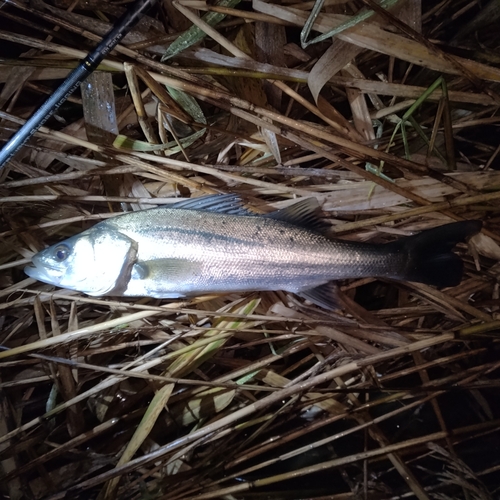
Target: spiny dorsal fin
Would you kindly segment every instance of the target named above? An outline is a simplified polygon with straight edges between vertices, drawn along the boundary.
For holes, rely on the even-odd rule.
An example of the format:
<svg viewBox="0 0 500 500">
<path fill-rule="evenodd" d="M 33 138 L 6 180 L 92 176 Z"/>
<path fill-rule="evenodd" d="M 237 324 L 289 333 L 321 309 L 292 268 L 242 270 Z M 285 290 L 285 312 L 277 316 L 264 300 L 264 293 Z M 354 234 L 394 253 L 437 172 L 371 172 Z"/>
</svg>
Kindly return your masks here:
<svg viewBox="0 0 500 500">
<path fill-rule="evenodd" d="M 266 217 L 285 222 L 300 227 L 321 233 L 325 233 L 330 227 L 329 225 L 318 217 L 320 207 L 316 198 L 305 198 L 293 205 L 266 215 Z"/>
<path fill-rule="evenodd" d="M 210 195 L 191 199 L 183 200 L 172 205 L 168 208 L 195 210 L 208 211 L 228 214 L 233 215 L 257 215 L 243 206 L 243 200 L 238 195 L 230 194 L 224 194 L 220 195 L 216 195 Z"/>
</svg>

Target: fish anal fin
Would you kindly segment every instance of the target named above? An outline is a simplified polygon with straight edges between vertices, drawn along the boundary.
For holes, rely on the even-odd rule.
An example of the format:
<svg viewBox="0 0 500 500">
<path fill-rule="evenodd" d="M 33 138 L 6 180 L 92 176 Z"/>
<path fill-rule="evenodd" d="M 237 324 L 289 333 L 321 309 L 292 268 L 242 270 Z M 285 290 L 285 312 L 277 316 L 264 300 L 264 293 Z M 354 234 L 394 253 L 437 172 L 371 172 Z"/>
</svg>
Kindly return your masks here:
<svg viewBox="0 0 500 500">
<path fill-rule="evenodd" d="M 290 206 L 266 215 L 266 217 L 285 222 L 300 227 L 320 233 L 324 233 L 330 229 L 329 225 L 319 217 L 320 206 L 316 198 L 305 198 Z"/>
<path fill-rule="evenodd" d="M 337 310 L 341 308 L 341 302 L 339 298 L 337 282 L 331 281 L 309 289 L 297 292 L 298 295 L 327 310 Z"/>
</svg>

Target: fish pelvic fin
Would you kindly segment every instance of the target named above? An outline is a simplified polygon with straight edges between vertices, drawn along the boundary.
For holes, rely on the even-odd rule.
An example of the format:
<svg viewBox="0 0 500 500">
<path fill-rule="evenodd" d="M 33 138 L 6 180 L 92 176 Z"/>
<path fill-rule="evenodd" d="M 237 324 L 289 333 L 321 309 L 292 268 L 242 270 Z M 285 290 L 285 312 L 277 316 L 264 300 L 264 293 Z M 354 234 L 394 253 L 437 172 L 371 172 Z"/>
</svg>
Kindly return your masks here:
<svg viewBox="0 0 500 500">
<path fill-rule="evenodd" d="M 456 244 L 480 232 L 483 222 L 476 220 L 470 220 L 453 223 L 424 231 L 422 233 L 387 244 L 392 252 L 399 253 L 403 252 L 407 254 L 407 263 L 402 273 L 397 279 L 418 282 L 439 287 L 457 286 L 461 281 L 463 273 L 463 260 L 452 251 Z"/>
</svg>

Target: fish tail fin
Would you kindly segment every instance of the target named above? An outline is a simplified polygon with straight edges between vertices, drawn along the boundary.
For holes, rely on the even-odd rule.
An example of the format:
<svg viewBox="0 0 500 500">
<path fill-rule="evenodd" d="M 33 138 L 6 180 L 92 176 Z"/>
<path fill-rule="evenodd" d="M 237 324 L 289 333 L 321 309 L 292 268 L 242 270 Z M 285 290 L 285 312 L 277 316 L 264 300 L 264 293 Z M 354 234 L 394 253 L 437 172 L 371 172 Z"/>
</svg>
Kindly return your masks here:
<svg viewBox="0 0 500 500">
<path fill-rule="evenodd" d="M 449 224 L 428 230 L 416 235 L 387 244 L 392 246 L 391 250 L 399 253 L 404 252 L 408 256 L 405 268 L 399 278 L 409 281 L 419 282 L 440 287 L 456 286 L 461 282 L 463 271 L 463 260 L 452 251 L 456 244 L 464 241 L 469 237 L 475 235 L 481 230 L 482 222 L 475 220 L 468 220 Z"/>
</svg>

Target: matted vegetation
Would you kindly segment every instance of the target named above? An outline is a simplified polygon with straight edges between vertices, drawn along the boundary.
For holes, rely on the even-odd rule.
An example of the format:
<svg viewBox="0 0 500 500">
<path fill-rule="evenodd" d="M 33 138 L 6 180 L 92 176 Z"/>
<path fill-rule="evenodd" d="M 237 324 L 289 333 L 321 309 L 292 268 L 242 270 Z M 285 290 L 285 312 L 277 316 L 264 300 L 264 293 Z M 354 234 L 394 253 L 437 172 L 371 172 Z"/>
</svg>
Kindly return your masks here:
<svg viewBox="0 0 500 500">
<path fill-rule="evenodd" d="M 437 499 L 495 499 L 500 495 L 499 301 L 498 270 L 500 247 L 499 45 L 500 6 L 498 0 L 388 1 L 327 0 L 319 2 L 221 0 L 214 2 L 165 0 L 155 7 L 58 113 L 1 172 L 0 313 L 0 488 L 5 498 L 196 499 L 220 498 Z M 484 231 L 457 249 L 465 262 L 465 278 L 458 287 L 440 290 L 422 284 L 366 279 L 340 282 L 343 309 L 331 313 L 284 292 L 199 297 L 189 301 L 90 297 L 36 282 L 21 272 L 33 253 L 118 213 L 215 193 L 235 193 L 258 213 L 285 207 L 304 197 L 316 197 L 334 236 L 362 241 L 385 242 L 454 220 L 483 219 Z M 11 0 L 0 7 L 2 58 L 0 69 L 1 139 L 6 140 L 104 34 L 125 6 L 123 2 L 58 0 L 54 2 Z"/>
</svg>

